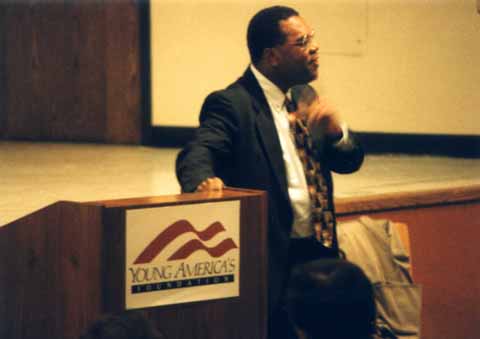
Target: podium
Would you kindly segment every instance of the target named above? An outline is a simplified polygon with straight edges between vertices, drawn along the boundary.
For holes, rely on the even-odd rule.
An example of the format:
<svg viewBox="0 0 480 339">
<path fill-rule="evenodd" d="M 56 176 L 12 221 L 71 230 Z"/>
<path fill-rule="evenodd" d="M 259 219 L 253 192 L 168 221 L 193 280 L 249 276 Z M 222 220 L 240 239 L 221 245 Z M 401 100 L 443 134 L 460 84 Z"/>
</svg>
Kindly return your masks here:
<svg viewBox="0 0 480 339">
<path fill-rule="evenodd" d="M 57 202 L 0 228 L 0 338 L 17 339 L 46 338 L 75 339 L 104 314 L 119 313 L 128 309 L 139 309 L 170 339 L 262 339 L 266 337 L 267 303 L 267 238 L 266 193 L 252 190 L 227 189 L 223 191 L 79 203 L 63 201 Z"/>
</svg>

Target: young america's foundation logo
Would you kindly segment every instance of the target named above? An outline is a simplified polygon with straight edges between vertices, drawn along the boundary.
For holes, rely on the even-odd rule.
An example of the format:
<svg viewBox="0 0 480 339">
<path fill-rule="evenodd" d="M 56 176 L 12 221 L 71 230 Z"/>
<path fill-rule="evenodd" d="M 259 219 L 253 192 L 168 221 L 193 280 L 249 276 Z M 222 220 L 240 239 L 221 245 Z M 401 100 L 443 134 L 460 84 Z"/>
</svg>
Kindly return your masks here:
<svg viewBox="0 0 480 339">
<path fill-rule="evenodd" d="M 143 298 L 145 302 L 159 296 L 154 305 L 238 296 L 239 288 L 239 201 L 224 202 L 179 206 L 127 211 L 127 244 L 126 285 L 127 307 L 129 299 Z M 133 307 L 149 306 L 132 302 Z M 176 293 L 178 297 L 176 301 L 165 301 L 173 298 Z M 174 215 L 184 216 L 179 218 Z"/>
<path fill-rule="evenodd" d="M 223 258 L 227 252 L 239 248 L 230 237 L 225 238 L 215 245 L 210 247 L 204 243 L 213 239 L 218 235 L 224 234 L 226 230 L 221 222 L 216 221 L 200 232 L 187 220 L 183 219 L 173 223 L 158 234 L 155 238 L 139 255 L 132 264 L 137 265 L 147 265 L 153 262 L 157 257 L 161 257 L 164 250 L 172 243 L 173 253 L 163 257 L 166 264 L 151 267 L 135 266 L 129 268 L 133 283 L 131 292 L 135 294 L 162 290 L 231 282 L 234 280 L 233 271 L 235 267 L 235 261 L 228 257 Z M 184 261 L 199 251 L 205 251 L 211 260 L 189 263 Z M 176 242 L 176 239 L 189 234 L 193 235 L 194 239 Z"/>
<path fill-rule="evenodd" d="M 143 264 L 151 262 L 167 245 L 183 234 L 190 232 L 196 235 L 199 239 L 194 239 L 187 242 L 168 258 L 168 261 L 186 259 L 194 252 L 200 250 L 204 250 L 212 257 L 216 258 L 220 257 L 230 250 L 238 247 L 231 238 L 227 238 L 214 247 L 205 246 L 203 242 L 211 239 L 218 234 L 226 229 L 224 227 L 220 222 L 215 222 L 203 231 L 199 232 L 186 220 L 179 220 L 160 233 L 145 249 L 138 257 L 133 264 Z"/>
</svg>

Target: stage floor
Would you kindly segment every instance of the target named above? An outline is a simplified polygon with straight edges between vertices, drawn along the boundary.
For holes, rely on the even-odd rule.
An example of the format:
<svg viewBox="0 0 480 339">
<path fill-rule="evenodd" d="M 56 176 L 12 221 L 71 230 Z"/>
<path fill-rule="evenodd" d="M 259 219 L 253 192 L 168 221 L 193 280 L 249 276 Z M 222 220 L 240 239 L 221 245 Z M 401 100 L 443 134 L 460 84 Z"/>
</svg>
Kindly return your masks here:
<svg viewBox="0 0 480 339">
<path fill-rule="evenodd" d="M 175 159 L 179 149 L 171 149 L 137 146 L 94 144 L 11 142 L 1 141 L 0 149 L 0 225 L 4 225 L 59 200 L 82 201 L 90 201 L 174 194 L 179 193 L 179 187 L 175 175 Z M 424 156 L 394 155 L 368 155 L 360 171 L 349 175 L 334 175 L 336 197 L 351 197 L 400 192 L 415 192 L 424 190 L 461 187 L 480 184 L 480 159 L 470 159 Z"/>
</svg>

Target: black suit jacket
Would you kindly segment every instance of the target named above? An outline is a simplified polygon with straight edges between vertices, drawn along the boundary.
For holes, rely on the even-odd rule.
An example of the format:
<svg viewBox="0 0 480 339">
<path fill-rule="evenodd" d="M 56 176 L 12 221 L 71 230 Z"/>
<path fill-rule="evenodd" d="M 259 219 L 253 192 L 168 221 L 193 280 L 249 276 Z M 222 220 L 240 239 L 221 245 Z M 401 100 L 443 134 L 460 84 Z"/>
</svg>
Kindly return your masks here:
<svg viewBox="0 0 480 339">
<path fill-rule="evenodd" d="M 262 90 L 252 72 L 248 69 L 244 75 L 226 89 L 214 92 L 207 97 L 202 107 L 200 117 L 200 125 L 193 140 L 178 155 L 176 166 L 178 179 L 184 192 L 192 192 L 207 177 L 219 176 L 227 186 L 264 190 L 268 192 L 268 201 L 269 279 L 269 305 L 271 311 L 278 306 L 285 289 L 289 271 L 289 259 L 290 237 L 293 219 L 293 213 L 288 193 L 287 177 L 280 144 L 269 106 Z M 343 173 L 351 172 L 359 168 L 363 159 L 363 150 L 353 141 L 340 148 L 336 147 L 326 139 L 319 137 L 315 141 L 331 193 L 333 189 L 330 170 Z"/>
</svg>

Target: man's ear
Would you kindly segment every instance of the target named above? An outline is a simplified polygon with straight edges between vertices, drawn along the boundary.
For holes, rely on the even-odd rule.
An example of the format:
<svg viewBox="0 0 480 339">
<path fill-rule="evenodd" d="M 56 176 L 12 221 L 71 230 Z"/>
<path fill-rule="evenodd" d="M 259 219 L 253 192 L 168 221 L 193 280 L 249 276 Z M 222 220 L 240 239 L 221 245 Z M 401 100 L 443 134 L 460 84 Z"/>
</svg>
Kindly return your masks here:
<svg viewBox="0 0 480 339">
<path fill-rule="evenodd" d="M 274 48 L 265 48 L 263 52 L 263 58 L 269 66 L 276 67 L 279 63 L 279 58 L 278 51 Z"/>
</svg>

